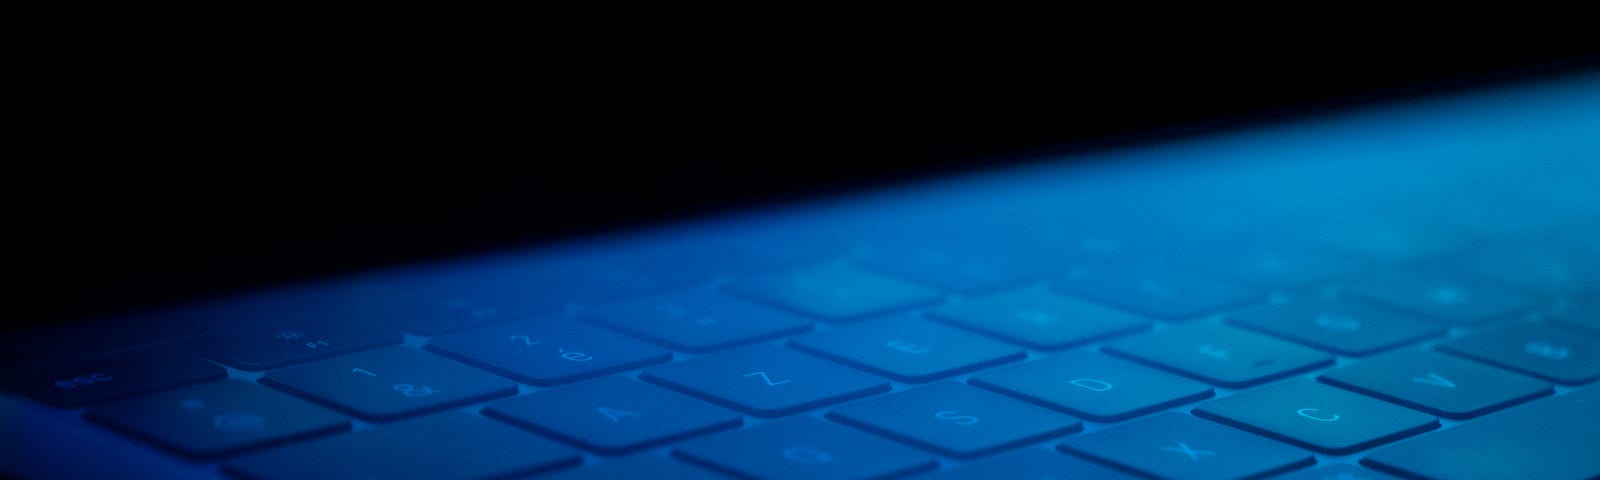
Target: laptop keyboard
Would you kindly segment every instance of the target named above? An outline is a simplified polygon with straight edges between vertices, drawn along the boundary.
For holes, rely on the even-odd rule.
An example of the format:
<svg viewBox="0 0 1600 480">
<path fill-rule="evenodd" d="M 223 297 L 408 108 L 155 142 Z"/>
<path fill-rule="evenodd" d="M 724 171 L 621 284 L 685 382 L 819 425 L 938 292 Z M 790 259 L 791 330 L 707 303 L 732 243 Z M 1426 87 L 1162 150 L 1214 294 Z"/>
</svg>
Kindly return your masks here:
<svg viewBox="0 0 1600 480">
<path fill-rule="evenodd" d="M 1336 197 L 1309 180 L 1327 172 L 1215 174 L 1204 168 L 1138 181 L 1086 173 L 1083 191 L 1060 195 L 1008 177 L 896 193 L 766 222 L 757 216 L 627 237 L 384 272 L 327 283 L 316 297 L 348 299 L 243 327 L 163 344 L 136 346 L 10 373 L 9 390 L 187 463 L 198 476 L 260 478 L 1263 478 L 1594 478 L 1600 475 L 1600 323 L 1600 240 L 1594 186 L 1570 188 L 1560 202 L 1540 200 L 1562 181 L 1505 180 L 1500 164 L 1464 162 L 1451 178 L 1361 186 Z M 1474 193 L 1439 187 L 1487 181 L 1512 217 L 1477 217 L 1442 206 L 1482 204 Z M 1592 161 L 1567 176 L 1599 179 Z"/>
</svg>

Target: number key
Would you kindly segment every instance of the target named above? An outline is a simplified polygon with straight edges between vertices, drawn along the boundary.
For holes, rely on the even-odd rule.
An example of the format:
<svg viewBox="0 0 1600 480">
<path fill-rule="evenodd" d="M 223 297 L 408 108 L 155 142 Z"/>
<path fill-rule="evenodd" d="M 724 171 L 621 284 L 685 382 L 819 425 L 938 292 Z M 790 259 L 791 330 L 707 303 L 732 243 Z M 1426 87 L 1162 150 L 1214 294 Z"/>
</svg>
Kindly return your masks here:
<svg viewBox="0 0 1600 480">
<path fill-rule="evenodd" d="M 391 347 L 270 371 L 263 376 L 262 383 L 328 404 L 362 418 L 377 420 L 387 420 L 515 393 L 515 384 L 490 374 L 427 353 L 404 347 Z"/>
<path fill-rule="evenodd" d="M 540 319 L 501 324 L 432 339 L 426 349 L 517 380 L 535 385 L 550 386 L 669 360 L 672 355 L 668 351 L 646 343 L 595 327 L 564 320 Z"/>
</svg>

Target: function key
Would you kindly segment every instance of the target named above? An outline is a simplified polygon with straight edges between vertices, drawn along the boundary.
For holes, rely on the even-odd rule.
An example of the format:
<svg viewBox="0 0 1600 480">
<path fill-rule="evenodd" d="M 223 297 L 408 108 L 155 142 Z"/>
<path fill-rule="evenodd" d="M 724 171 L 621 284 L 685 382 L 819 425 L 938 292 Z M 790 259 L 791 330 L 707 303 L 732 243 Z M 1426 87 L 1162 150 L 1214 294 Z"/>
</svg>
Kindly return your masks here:
<svg viewBox="0 0 1600 480">
<path fill-rule="evenodd" d="M 856 252 L 854 263 L 870 270 L 947 291 L 965 293 L 976 293 L 990 291 L 1045 277 L 1056 270 L 1056 265 L 1033 252 L 1020 252 L 1006 246 L 997 248 L 998 240 L 989 242 L 909 243 L 896 243 L 891 246 L 873 246 L 860 249 Z"/>
<path fill-rule="evenodd" d="M 1209 324 L 1191 324 L 1143 334 L 1110 343 L 1104 347 L 1105 352 L 1163 368 L 1213 384 L 1230 388 L 1242 388 L 1332 363 L 1334 359 L 1331 355 L 1302 346 L 1226 326 Z"/>
<path fill-rule="evenodd" d="M 784 415 L 887 390 L 890 386 L 885 380 L 814 357 L 768 345 L 751 345 L 647 369 L 640 375 L 641 379 L 691 394 L 707 400 L 757 415 L 768 416 Z"/>
<path fill-rule="evenodd" d="M 246 456 L 227 462 L 223 468 L 227 473 L 254 479 L 283 479 L 304 480 L 370 478 L 415 478 L 448 479 L 504 478 L 535 473 L 562 466 L 576 464 L 582 459 L 579 453 L 552 440 L 494 421 L 460 412 L 446 412 L 312 441 Z"/>
<path fill-rule="evenodd" d="M 927 477 L 918 477 L 945 480 L 985 480 L 998 479 L 1053 480 L 1064 478 L 1088 480 L 1136 480 L 1144 477 L 1121 471 L 1075 456 L 1055 451 L 1033 448 L 1027 448 L 1013 452 L 984 458 L 945 472 Z"/>
<path fill-rule="evenodd" d="M 1212 386 L 1091 351 L 1074 351 L 1040 360 L 988 371 L 973 376 L 970 383 L 1068 412 L 1094 421 L 1105 422 L 1117 421 L 1213 396 Z"/>
<path fill-rule="evenodd" d="M 743 477 L 777 479 L 827 478 L 850 479 L 886 478 L 932 468 L 937 464 L 934 457 L 911 448 L 855 430 L 808 417 L 795 417 L 749 429 L 733 431 L 691 441 L 677 448 L 675 454 L 686 459 Z"/>
<path fill-rule="evenodd" d="M 1070 416 L 994 393 L 958 383 L 942 382 L 888 395 L 855 402 L 836 408 L 828 413 L 828 418 L 950 455 L 966 457 L 981 455 L 1022 444 L 1081 430 L 1081 421 Z"/>
<path fill-rule="evenodd" d="M 1064 450 L 1116 465 L 1122 468 L 1159 478 L 1195 479 L 1210 478 L 1253 478 L 1266 476 L 1313 464 L 1316 460 L 1311 453 L 1274 441 L 1184 414 L 1169 412 L 1133 422 L 1069 438 L 1059 446 Z"/>
<path fill-rule="evenodd" d="M 1524 323 L 1472 335 L 1440 344 L 1436 348 L 1443 351 L 1566 384 L 1584 383 L 1600 377 L 1600 337 L 1591 336 L 1578 331 L 1539 323 Z"/>
<path fill-rule="evenodd" d="M 931 310 L 927 313 L 932 318 L 965 328 L 981 332 L 1036 349 L 1059 349 L 1118 334 L 1147 328 L 1151 321 L 1129 313 L 1100 305 L 1059 295 L 1043 288 L 1030 288 L 971 299 Z"/>
<path fill-rule="evenodd" d="M 1172 268 L 1164 264 L 1145 262 L 1118 267 L 1080 268 L 1072 270 L 1055 284 L 1056 288 L 1066 293 L 1109 304 L 1145 315 L 1166 319 L 1187 319 L 1248 302 L 1257 298 L 1257 293 L 1248 288 L 1228 282 Z"/>
<path fill-rule="evenodd" d="M 350 420 L 329 410 L 252 383 L 235 380 L 222 381 L 118 401 L 91 408 L 87 414 L 88 418 L 191 456 L 214 456 L 250 448 L 348 429 Z"/>
<path fill-rule="evenodd" d="M 830 330 L 811 333 L 789 340 L 793 347 L 868 370 L 902 382 L 921 383 L 991 365 L 1021 359 L 1026 355 L 1021 348 L 951 327 L 916 318 L 903 317 L 844 326 Z"/>
<path fill-rule="evenodd" d="M 7 380 L 19 392 L 44 403 L 67 407 L 87 405 L 107 400 L 221 379 L 227 375 L 223 368 L 187 353 L 149 350 L 133 353 L 101 356 L 27 370 Z"/>
<path fill-rule="evenodd" d="M 346 321 L 339 319 L 318 318 L 255 328 L 216 339 L 215 343 L 203 347 L 210 358 L 239 369 L 255 371 L 271 369 L 323 358 L 400 343 L 402 337 L 400 333 L 366 321 Z"/>
<path fill-rule="evenodd" d="M 425 286 L 388 293 L 382 305 L 359 310 L 364 318 L 378 321 L 407 332 L 424 335 L 438 335 L 476 326 L 553 313 L 564 307 L 561 302 L 530 295 L 526 285 L 486 285 L 440 282 L 436 282 Z"/>
<path fill-rule="evenodd" d="M 810 320 L 788 312 L 774 309 L 722 293 L 702 290 L 689 290 L 592 307 L 583 313 L 585 318 L 682 351 L 703 352 L 808 330 L 813 326 Z"/>
<path fill-rule="evenodd" d="M 667 361 L 671 358 L 671 353 L 661 348 L 596 327 L 560 319 L 539 319 L 500 324 L 435 338 L 425 347 L 429 350 L 522 382 L 542 386 L 549 386 Z"/>
<path fill-rule="evenodd" d="M 1508 316 L 1533 305 L 1533 298 L 1503 286 L 1438 269 L 1411 269 L 1413 270 L 1383 272 L 1352 284 L 1348 289 L 1353 296 L 1394 308 L 1435 319 L 1465 323 L 1475 323 Z"/>
<path fill-rule="evenodd" d="M 399 347 L 390 348 L 358 353 L 267 372 L 261 382 L 332 406 L 359 417 L 375 420 L 386 420 L 515 393 L 517 385 L 502 378 L 414 349 Z"/>
<path fill-rule="evenodd" d="M 937 301 L 942 297 L 938 292 L 885 277 L 843 264 L 834 263 L 809 267 L 737 281 L 727 286 L 728 291 L 754 300 L 793 310 L 829 321 L 849 320 Z"/>
<path fill-rule="evenodd" d="M 1346 454 L 1439 427 L 1437 418 L 1371 398 L 1307 380 L 1294 380 L 1203 403 L 1194 409 L 1194 414 L 1318 451 L 1333 454 Z"/>
<path fill-rule="evenodd" d="M 1567 394 L 1539 400 L 1436 432 L 1401 441 L 1375 450 L 1364 457 L 1362 464 L 1419 478 L 1487 478 L 1590 479 L 1600 478 L 1600 455 L 1595 455 L 1595 446 L 1600 444 L 1600 415 L 1594 415 L 1600 408 L 1600 388 L 1584 388 Z"/>
<path fill-rule="evenodd" d="M 742 417 L 735 413 L 677 393 L 621 376 L 609 376 L 492 403 L 484 411 L 485 415 L 536 429 L 593 449 L 614 453 L 737 426 L 742 423 Z"/>
<path fill-rule="evenodd" d="M 1244 241 L 1225 245 L 1213 245 L 1209 248 L 1188 252 L 1180 257 L 1181 263 L 1234 280 L 1262 288 L 1293 289 L 1324 281 L 1357 273 L 1364 267 L 1346 256 L 1311 248 L 1287 244 Z"/>
<path fill-rule="evenodd" d="M 1443 334 L 1446 329 L 1441 325 L 1345 300 L 1317 298 L 1306 298 L 1287 303 L 1260 307 L 1229 314 L 1230 322 L 1240 326 L 1322 349 L 1346 355 L 1365 355 L 1404 344 Z"/>
<path fill-rule="evenodd" d="M 1324 382 L 1447 418 L 1460 419 L 1473 417 L 1552 393 L 1552 386 L 1548 383 L 1508 372 L 1467 360 L 1429 351 L 1406 350 L 1373 357 L 1357 363 L 1325 372 L 1320 378 Z"/>
</svg>

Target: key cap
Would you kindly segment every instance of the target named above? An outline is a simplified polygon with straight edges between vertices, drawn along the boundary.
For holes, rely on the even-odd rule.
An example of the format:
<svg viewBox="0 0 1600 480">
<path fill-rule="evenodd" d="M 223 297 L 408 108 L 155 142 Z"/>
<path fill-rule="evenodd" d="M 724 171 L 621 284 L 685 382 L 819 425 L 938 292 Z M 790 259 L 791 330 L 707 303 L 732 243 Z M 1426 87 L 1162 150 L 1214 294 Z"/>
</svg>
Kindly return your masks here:
<svg viewBox="0 0 1600 480">
<path fill-rule="evenodd" d="M 546 480 L 598 480 L 655 478 L 681 480 L 728 480 L 727 476 L 704 469 L 698 466 L 669 458 L 650 454 L 641 454 L 630 457 L 612 460 L 599 466 L 566 470 L 538 478 Z"/>
<path fill-rule="evenodd" d="M 757 301 L 796 311 L 828 321 L 849 320 L 937 301 L 941 297 L 937 292 L 841 264 L 826 264 L 741 280 L 728 285 L 726 291 Z"/>
<path fill-rule="evenodd" d="M 1548 383 L 1435 352 L 1406 350 L 1373 357 L 1362 362 L 1324 372 L 1319 378 L 1324 382 L 1435 415 L 1455 419 L 1471 418 L 1552 393 L 1552 386 Z"/>
<path fill-rule="evenodd" d="M 1480 333 L 1436 345 L 1436 349 L 1562 383 L 1571 384 L 1583 383 L 1600 377 L 1600 339 L 1577 331 L 1539 323 L 1523 323 Z"/>
<path fill-rule="evenodd" d="M 555 313 L 564 307 L 563 302 L 537 295 L 530 295 L 527 286 L 519 284 L 481 284 L 462 282 L 436 281 L 408 289 L 385 292 L 385 299 L 380 305 L 360 310 L 359 318 L 380 322 L 404 331 L 429 336 L 449 333 L 476 326 Z"/>
<path fill-rule="evenodd" d="M 1172 371 L 1216 385 L 1231 388 L 1242 388 L 1332 363 L 1334 358 L 1328 354 L 1261 335 L 1221 325 L 1194 324 L 1176 326 L 1165 330 L 1150 332 L 1110 343 L 1102 348 L 1105 352 Z"/>
<path fill-rule="evenodd" d="M 305 480 L 367 478 L 410 478 L 455 479 L 497 478 L 534 473 L 580 462 L 579 452 L 558 443 L 498 422 L 460 412 L 446 412 L 403 421 L 241 457 L 223 464 L 224 471 L 234 475 L 263 480 L 280 479 Z"/>
<path fill-rule="evenodd" d="M 1395 221 L 1359 217 L 1353 218 L 1327 220 L 1305 225 L 1294 235 L 1309 244 L 1323 246 L 1341 252 L 1349 252 L 1363 258 L 1375 257 L 1388 262 L 1408 262 L 1439 255 L 1458 247 L 1452 235 L 1413 224 L 1407 224 Z"/>
<path fill-rule="evenodd" d="M 1169 412 L 1091 433 L 1068 438 L 1060 446 L 1063 450 L 1093 458 L 1154 477 L 1180 479 L 1252 478 L 1287 471 L 1315 463 L 1311 453 L 1274 441 L 1187 415 Z"/>
<path fill-rule="evenodd" d="M 402 347 L 389 347 L 266 372 L 260 382 L 327 405 L 352 415 L 371 420 L 389 420 L 516 393 L 516 384 L 501 378 L 418 350 Z"/>
<path fill-rule="evenodd" d="M 8 383 L 23 394 L 45 403 L 66 407 L 89 405 L 103 401 L 221 379 L 227 374 L 223 368 L 186 353 L 148 350 L 133 353 L 102 356 L 31 369 L 9 378 Z"/>
<path fill-rule="evenodd" d="M 1600 388 L 1584 388 L 1564 395 L 1543 399 L 1467 422 L 1452 428 L 1406 440 L 1374 450 L 1361 461 L 1369 467 L 1426 478 L 1479 479 L 1531 478 L 1558 480 L 1565 479 L 1591 479 L 1600 476 L 1600 455 L 1595 455 L 1595 445 L 1600 445 L 1600 416 L 1593 413 L 1600 409 Z"/>
<path fill-rule="evenodd" d="M 790 339 L 790 345 L 797 349 L 816 354 L 904 382 L 921 383 L 967 371 L 1023 358 L 1026 354 L 1022 349 L 968 332 L 920 319 L 903 317 L 845 326 L 827 331 L 815 332 Z"/>
<path fill-rule="evenodd" d="M 749 413 L 762 416 L 779 416 L 888 390 L 888 381 L 803 354 L 767 345 L 751 345 L 674 363 L 650 368 L 642 372 L 641 379 Z"/>
<path fill-rule="evenodd" d="M 248 330 L 216 339 L 214 343 L 203 347 L 209 358 L 239 369 L 255 371 L 266 370 L 383 346 L 397 344 L 402 340 L 398 332 L 366 322 L 321 317 Z"/>
<path fill-rule="evenodd" d="M 621 376 L 609 376 L 492 403 L 484 411 L 485 415 L 534 429 L 593 449 L 616 453 L 741 425 L 742 417 L 734 412 L 654 386 Z"/>
<path fill-rule="evenodd" d="M 1296 472 L 1274 478 L 1278 480 L 1401 480 L 1400 478 L 1387 474 L 1354 465 L 1344 464 L 1335 464 Z"/>
<path fill-rule="evenodd" d="M 1137 313 L 1164 319 L 1187 319 L 1253 300 L 1259 296 L 1250 289 L 1224 281 L 1174 269 L 1168 266 L 1149 263 L 1137 263 L 1117 267 L 1081 268 L 1071 271 L 1054 285 L 1057 289 L 1069 294 L 1105 303 Z"/>
<path fill-rule="evenodd" d="M 1569 293 L 1600 286 L 1600 257 L 1566 245 L 1552 242 L 1516 245 L 1508 248 L 1495 248 L 1476 255 L 1460 264 L 1462 271 L 1482 278 L 1500 281 L 1539 292 L 1552 293 Z"/>
<path fill-rule="evenodd" d="M 234 379 L 216 382 L 122 400 L 90 408 L 87 418 L 189 456 L 208 457 L 349 429 L 349 420 L 329 410 L 251 383 Z"/>
<path fill-rule="evenodd" d="M 797 417 L 778 421 L 754 428 L 729 432 L 690 441 L 677 448 L 674 453 L 682 458 L 743 477 L 770 479 L 872 479 L 905 474 L 931 468 L 935 465 L 935 459 L 925 453 L 855 430 L 808 417 Z"/>
<path fill-rule="evenodd" d="M 1300 343 L 1346 355 L 1367 355 L 1378 351 L 1440 335 L 1446 330 L 1443 326 L 1346 300 L 1309 297 L 1288 303 L 1264 306 L 1229 314 L 1229 321 L 1236 325 Z"/>
<path fill-rule="evenodd" d="M 1136 315 L 1091 303 L 1058 295 L 1043 288 L 1030 288 L 972 299 L 934 309 L 927 313 L 931 318 L 1037 349 L 1060 349 L 1118 334 L 1148 328 L 1150 322 Z"/>
<path fill-rule="evenodd" d="M 1003 479 L 1051 480 L 1066 479 L 1099 480 L 1135 480 L 1143 477 L 1120 471 L 1067 454 L 1035 448 L 1029 448 L 985 458 L 939 474 L 921 478 L 931 478 L 943 480 L 980 480 Z"/>
<path fill-rule="evenodd" d="M 595 307 L 584 312 L 585 318 L 682 351 L 703 352 L 809 330 L 813 326 L 811 321 L 797 315 L 748 302 L 739 298 L 716 292 L 700 290 L 689 290 Z"/>
<path fill-rule="evenodd" d="M 929 243 L 924 240 L 921 244 L 896 243 L 863 248 L 856 252 L 854 263 L 866 269 L 945 291 L 965 293 L 977 293 L 996 290 L 1047 276 L 1057 268 L 1054 262 L 1042 261 L 1038 251 L 1030 251 L 1024 245 L 1021 251 L 1011 248 L 997 249 L 995 243 L 969 242 L 939 242 Z"/>
<path fill-rule="evenodd" d="M 954 382 L 940 382 L 926 386 L 848 404 L 836 408 L 827 414 L 830 419 L 949 455 L 964 457 L 976 456 L 1080 430 L 1082 426 L 1078 419 L 1001 395 Z"/>
<path fill-rule="evenodd" d="M 1430 270 L 1420 269 L 1401 272 L 1383 272 L 1363 280 L 1354 282 L 1347 288 L 1351 295 L 1383 305 L 1431 318 L 1462 323 L 1477 323 L 1496 318 L 1502 318 L 1530 307 L 1534 299 L 1510 288 L 1436 269 Z"/>
<path fill-rule="evenodd" d="M 1203 403 L 1192 411 L 1196 415 L 1324 453 L 1347 454 L 1437 428 L 1439 424 L 1436 418 L 1374 399 L 1307 380 L 1293 380 L 1278 384 Z"/>
<path fill-rule="evenodd" d="M 970 379 L 968 383 L 997 391 L 1099 422 L 1112 422 L 1211 397 L 1213 392 L 1211 386 L 1091 351 L 1074 351 L 1040 360 L 980 373 Z"/>
<path fill-rule="evenodd" d="M 1182 262 L 1197 269 L 1261 288 L 1292 289 L 1335 278 L 1349 276 L 1362 270 L 1361 264 L 1345 256 L 1312 248 L 1287 244 L 1250 241 L 1242 241 L 1224 245 L 1213 245 L 1207 248 L 1190 252 L 1181 257 Z"/>
<path fill-rule="evenodd" d="M 426 346 L 428 350 L 525 383 L 542 386 L 551 386 L 670 360 L 672 353 L 658 347 L 595 327 L 564 320 L 540 319 L 500 324 L 435 338 Z"/>
</svg>

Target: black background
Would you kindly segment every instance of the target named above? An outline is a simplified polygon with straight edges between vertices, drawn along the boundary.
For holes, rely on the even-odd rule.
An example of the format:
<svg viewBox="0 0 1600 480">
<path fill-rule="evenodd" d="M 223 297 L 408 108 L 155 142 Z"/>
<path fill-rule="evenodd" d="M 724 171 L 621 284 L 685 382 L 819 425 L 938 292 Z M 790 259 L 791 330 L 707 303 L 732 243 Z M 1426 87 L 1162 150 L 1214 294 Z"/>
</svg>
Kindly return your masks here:
<svg viewBox="0 0 1600 480">
<path fill-rule="evenodd" d="M 271 42 L 215 48 L 158 40 L 43 54 L 17 98 L 27 104 L 4 182 L 8 272 L 13 281 L 4 306 L 9 326 L 20 328 L 378 266 L 548 240 L 754 204 L 792 200 L 900 180 L 1029 159 L 1030 154 L 1205 132 L 1380 101 L 1556 73 L 1595 64 L 1593 53 L 1571 48 L 1542 48 L 1511 52 L 1449 47 L 1326 48 L 1289 54 L 1266 41 L 1253 48 L 1198 46 L 1145 49 L 1080 46 L 1024 55 L 889 49 L 730 48 L 716 51 L 677 45 L 594 51 L 555 43 L 511 51 L 373 43 L 286 49 Z"/>
</svg>

